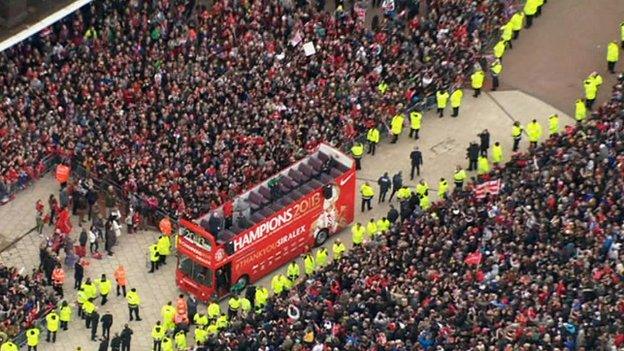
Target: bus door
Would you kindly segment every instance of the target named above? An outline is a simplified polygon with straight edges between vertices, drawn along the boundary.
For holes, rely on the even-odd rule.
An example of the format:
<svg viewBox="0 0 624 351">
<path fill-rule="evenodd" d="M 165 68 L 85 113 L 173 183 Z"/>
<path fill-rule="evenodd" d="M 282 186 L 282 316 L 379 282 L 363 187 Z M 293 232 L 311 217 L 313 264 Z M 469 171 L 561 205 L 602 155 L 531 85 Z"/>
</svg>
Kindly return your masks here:
<svg viewBox="0 0 624 351">
<path fill-rule="evenodd" d="M 231 264 L 229 261 L 216 271 L 216 287 L 217 295 L 220 297 L 227 295 L 230 291 L 231 285 Z"/>
</svg>

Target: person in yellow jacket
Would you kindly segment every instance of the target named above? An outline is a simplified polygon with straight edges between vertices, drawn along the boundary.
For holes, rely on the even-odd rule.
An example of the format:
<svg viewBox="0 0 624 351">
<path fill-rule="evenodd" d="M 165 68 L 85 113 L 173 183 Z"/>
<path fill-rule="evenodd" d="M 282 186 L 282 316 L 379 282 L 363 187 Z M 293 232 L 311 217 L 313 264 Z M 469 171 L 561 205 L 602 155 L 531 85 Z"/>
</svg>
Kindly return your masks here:
<svg viewBox="0 0 624 351">
<path fill-rule="evenodd" d="M 85 301 L 87 301 L 87 296 L 82 287 L 78 290 L 76 300 L 77 309 L 77 313 L 78 317 L 84 318 L 83 314 L 82 313 L 82 307 Z"/>
<path fill-rule="evenodd" d="M 450 96 L 450 101 L 452 109 L 452 117 L 457 117 L 458 115 L 463 96 L 463 90 L 459 87 L 453 91 Z"/>
<path fill-rule="evenodd" d="M 217 319 L 216 324 L 217 328 L 220 330 L 222 330 L 228 327 L 228 323 L 229 324 L 227 315 L 223 314 Z"/>
<path fill-rule="evenodd" d="M 455 187 L 454 191 L 460 190 L 460 192 L 463 188 L 463 186 L 464 182 L 467 177 L 466 171 L 461 167 L 462 166 L 457 165 L 453 177 Z"/>
<path fill-rule="evenodd" d="M 513 25 L 511 21 L 511 20 L 506 23 L 506 24 L 502 25 L 500 29 L 501 31 L 501 38 L 510 49 L 514 48 L 513 47 L 511 42 L 513 37 Z"/>
<path fill-rule="evenodd" d="M 577 123 L 581 123 L 585 120 L 586 116 L 586 106 L 583 100 L 581 99 L 577 99 L 575 103 L 575 119 Z"/>
<path fill-rule="evenodd" d="M 620 25 L 620 40 L 621 48 L 624 49 L 624 20 Z"/>
<path fill-rule="evenodd" d="M 391 224 L 389 220 L 385 217 L 383 217 L 376 222 L 377 230 L 378 233 L 383 233 L 387 232 L 390 228 Z"/>
<path fill-rule="evenodd" d="M 168 303 L 161 308 L 161 315 L 163 322 L 163 327 L 166 331 L 171 330 L 175 327 L 174 319 L 176 312 L 176 308 L 173 306 L 171 301 L 168 302 Z"/>
<path fill-rule="evenodd" d="M 320 247 L 316 252 L 315 259 L 317 266 L 322 269 L 323 268 L 327 265 L 328 255 L 327 249 L 323 247 Z"/>
<path fill-rule="evenodd" d="M 419 206 L 421 209 L 425 211 L 429 209 L 431 206 L 429 197 L 426 195 L 418 195 L 419 197 Z"/>
<path fill-rule="evenodd" d="M 410 189 L 405 185 L 404 185 L 398 190 L 397 194 L 397 198 L 399 201 L 400 202 L 406 201 L 410 199 L 412 194 Z"/>
<path fill-rule="evenodd" d="M 438 198 L 444 200 L 448 199 L 447 198 L 448 189 L 449 187 L 448 182 L 445 178 L 441 177 L 439 182 L 438 185 Z"/>
<path fill-rule="evenodd" d="M 369 148 L 368 153 L 369 154 L 375 155 L 376 145 L 379 143 L 380 139 L 380 134 L 379 129 L 375 126 L 373 126 L 367 130 L 367 140 L 369 144 Z"/>
<path fill-rule="evenodd" d="M 485 156 L 481 155 L 478 157 L 477 166 L 477 174 L 480 176 L 489 173 L 490 169 L 488 158 Z"/>
<path fill-rule="evenodd" d="M 37 347 L 39 343 L 40 339 L 40 331 L 36 326 L 30 328 L 26 331 L 26 335 L 27 341 L 28 351 L 37 351 Z"/>
<path fill-rule="evenodd" d="M 98 288 L 101 298 L 101 304 L 102 306 L 106 304 L 107 303 L 107 299 L 109 294 L 112 289 L 112 281 L 108 279 L 107 278 L 105 274 L 102 274 L 100 279 L 96 281 L 96 284 Z"/>
<path fill-rule="evenodd" d="M 180 330 L 175 334 L 174 339 L 176 349 L 180 351 L 185 350 L 187 350 L 188 346 L 186 336 L 184 330 Z"/>
<path fill-rule="evenodd" d="M 559 132 L 559 118 L 557 114 L 552 114 L 549 118 L 549 134 L 551 137 L 558 134 Z"/>
<path fill-rule="evenodd" d="M 275 274 L 271 280 L 271 287 L 275 295 L 281 295 L 284 291 L 284 287 L 282 283 L 282 281 L 280 277 L 280 274 Z"/>
<path fill-rule="evenodd" d="M 236 295 L 233 296 L 228 299 L 228 318 L 231 318 L 237 314 L 241 307 L 241 304 L 240 297 Z"/>
<path fill-rule="evenodd" d="M 166 332 L 165 328 L 162 326 L 160 321 L 157 321 L 155 325 L 152 329 L 151 335 L 153 340 L 153 351 L 161 351 L 162 341 L 165 336 Z"/>
<path fill-rule="evenodd" d="M 214 336 L 218 334 L 219 330 L 219 326 L 218 328 L 216 321 L 215 323 L 212 323 L 205 328 L 206 330 L 210 336 Z"/>
<path fill-rule="evenodd" d="M 495 167 L 499 166 L 502 161 L 503 157 L 503 151 L 501 145 L 499 141 L 495 142 L 492 148 L 492 160 L 493 164 Z"/>
<path fill-rule="evenodd" d="M 310 253 L 307 253 L 303 255 L 304 272 L 308 278 L 309 277 L 313 275 L 315 271 L 316 267 L 316 263 L 313 257 Z"/>
<path fill-rule="evenodd" d="M 597 91 L 599 90 L 603 82 L 603 80 L 602 76 L 595 71 L 588 76 L 588 78 L 595 86 Z"/>
<path fill-rule="evenodd" d="M 354 142 L 350 150 L 351 150 L 351 154 L 355 162 L 356 170 L 360 170 L 361 168 L 361 159 L 364 153 L 364 147 L 362 143 L 355 141 L 357 142 Z"/>
<path fill-rule="evenodd" d="M 524 21 L 524 13 L 521 11 L 517 11 L 512 17 L 511 19 L 513 34 L 512 38 L 515 40 L 519 37 L 519 34 L 523 27 Z"/>
<path fill-rule="evenodd" d="M 410 112 L 410 132 L 409 136 L 410 138 L 414 137 L 415 140 L 419 139 L 419 131 L 421 127 L 422 115 L 422 113 L 418 111 L 415 110 Z"/>
<path fill-rule="evenodd" d="M 68 323 L 71 321 L 72 311 L 67 301 L 63 301 L 59 312 L 60 327 L 64 330 L 68 330 Z"/>
<path fill-rule="evenodd" d="M 161 347 L 162 351 L 174 351 L 174 346 L 173 339 L 165 335 L 162 340 L 162 342 Z"/>
<path fill-rule="evenodd" d="M 536 147 L 542 134 L 542 128 L 540 124 L 538 123 L 536 119 L 533 119 L 527 126 L 526 130 L 527 130 L 528 137 L 530 142 L 530 146 L 531 148 Z"/>
<path fill-rule="evenodd" d="M 513 146 L 512 151 L 514 152 L 518 151 L 520 142 L 522 137 L 522 134 L 523 130 L 524 130 L 519 121 L 516 121 L 513 123 L 512 130 Z"/>
<path fill-rule="evenodd" d="M 86 328 L 90 328 L 91 322 L 91 317 L 96 310 L 97 308 L 93 302 L 94 300 L 91 298 L 84 302 L 82 307 L 83 309 L 83 314 L 85 317 L 85 324 Z"/>
<path fill-rule="evenodd" d="M 149 246 L 150 267 L 150 269 L 149 273 L 152 273 L 159 268 L 159 262 L 160 258 L 159 257 L 158 248 L 157 244 L 153 244 Z"/>
<path fill-rule="evenodd" d="M 163 265 L 166 264 L 166 259 L 171 253 L 171 244 L 170 237 L 166 235 L 161 235 L 158 240 L 157 242 L 157 246 L 159 258 L 159 265 Z"/>
<path fill-rule="evenodd" d="M 417 194 L 420 195 L 428 195 L 429 186 L 424 179 L 421 179 L 416 185 L 415 189 Z"/>
<path fill-rule="evenodd" d="M 615 66 L 617 62 L 619 59 L 619 49 L 616 41 L 613 41 L 608 44 L 607 49 L 607 59 L 608 69 L 610 73 L 615 73 Z"/>
<path fill-rule="evenodd" d="M 438 90 L 436 93 L 436 100 L 438 116 L 441 118 L 444 114 L 444 110 L 447 104 L 450 95 L 449 95 L 448 91 L 444 88 L 442 90 Z"/>
<path fill-rule="evenodd" d="M 241 307 L 241 311 L 245 314 L 243 315 L 248 315 L 252 308 L 251 301 L 244 296 L 240 297 Z"/>
<path fill-rule="evenodd" d="M 201 327 L 205 327 L 208 323 L 209 322 L 208 319 L 207 315 L 206 315 L 202 313 L 196 313 L 194 317 L 193 318 L 193 323 L 198 326 Z"/>
<path fill-rule="evenodd" d="M 137 321 L 141 321 L 142 319 L 140 318 L 139 311 L 141 300 L 141 299 L 135 288 L 133 288 L 127 293 L 126 298 L 129 310 L 129 319 L 131 322 L 134 318 L 133 317 L 133 313 Z"/>
<path fill-rule="evenodd" d="M 285 275 L 281 274 L 280 273 L 279 278 L 281 283 L 283 287 L 284 292 L 288 292 L 294 285 L 294 283 L 288 279 Z"/>
<path fill-rule="evenodd" d="M 266 306 L 269 295 L 269 293 L 267 289 L 263 287 L 257 287 L 255 292 L 254 301 L 254 306 L 257 311 L 260 311 Z"/>
<path fill-rule="evenodd" d="M 367 181 L 360 188 L 360 193 L 362 201 L 361 202 L 361 212 L 364 212 L 366 207 L 369 211 L 372 209 L 371 203 L 374 196 L 374 190 Z"/>
<path fill-rule="evenodd" d="M 339 240 L 341 239 L 336 239 L 333 244 L 332 247 L 332 251 L 334 260 L 340 260 L 346 249 L 345 245 Z"/>
<path fill-rule="evenodd" d="M 96 298 L 98 293 L 96 285 L 92 282 L 90 278 L 87 278 L 85 282 L 81 285 L 81 287 L 84 291 L 87 299 L 93 298 L 94 299 Z"/>
<path fill-rule="evenodd" d="M 388 88 L 388 84 L 382 81 L 378 84 L 377 88 L 381 95 L 383 95 L 387 92 Z"/>
<path fill-rule="evenodd" d="M 296 282 L 300 275 L 300 268 L 296 261 L 291 261 L 287 267 L 286 275 L 291 282 Z"/>
<path fill-rule="evenodd" d="M 583 81 L 583 85 L 585 93 L 585 104 L 588 109 L 591 109 L 593 105 L 597 95 L 597 92 L 598 88 L 595 80 L 589 77 Z"/>
<path fill-rule="evenodd" d="M 495 59 L 490 66 L 490 70 L 492 77 L 492 91 L 496 91 L 499 86 L 499 77 L 502 71 L 503 67 L 499 59 Z"/>
<path fill-rule="evenodd" d="M 523 9 L 526 19 L 526 28 L 530 28 L 532 26 L 534 15 L 535 17 L 538 8 L 539 0 L 527 0 L 525 4 Z"/>
<path fill-rule="evenodd" d="M 366 232 L 368 236 L 369 240 L 371 238 L 374 238 L 377 233 L 378 233 L 378 229 L 374 218 L 371 218 L 369 222 L 367 223 L 366 228 Z"/>
<path fill-rule="evenodd" d="M 475 98 L 479 96 L 481 92 L 481 89 L 483 85 L 485 76 L 484 71 L 480 69 L 476 71 L 471 75 L 471 85 L 474 91 L 473 96 Z"/>
<path fill-rule="evenodd" d="M 365 232 L 366 231 L 364 227 L 359 222 L 354 225 L 351 227 L 353 245 L 355 246 L 360 245 L 363 243 Z"/>
<path fill-rule="evenodd" d="M 495 45 L 493 49 L 493 53 L 495 58 L 501 61 L 505 53 L 507 44 L 506 44 L 505 40 L 501 39 Z"/>
<path fill-rule="evenodd" d="M 46 338 L 46 342 L 50 342 L 55 343 L 56 341 L 56 335 L 60 325 L 60 322 L 58 314 L 56 312 L 52 311 L 45 317 L 46 323 L 47 334 Z"/>
<path fill-rule="evenodd" d="M 0 347 L 0 351 L 19 351 L 19 348 L 13 341 L 9 340 L 4 342 L 3 342 L 1 346 Z M 36 350 L 36 347 L 33 349 Z"/>
<path fill-rule="evenodd" d="M 396 143 L 400 134 L 401 134 L 403 128 L 404 118 L 405 118 L 403 114 L 399 113 L 392 118 L 391 123 L 391 133 L 393 138 L 392 139 L 391 143 Z"/>
</svg>

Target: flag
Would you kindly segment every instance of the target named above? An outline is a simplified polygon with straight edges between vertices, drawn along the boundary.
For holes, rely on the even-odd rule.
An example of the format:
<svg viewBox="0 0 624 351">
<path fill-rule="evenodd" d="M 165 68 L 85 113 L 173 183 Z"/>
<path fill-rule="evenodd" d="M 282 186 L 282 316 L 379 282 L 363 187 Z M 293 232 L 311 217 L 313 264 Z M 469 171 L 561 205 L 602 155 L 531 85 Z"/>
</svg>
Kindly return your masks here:
<svg viewBox="0 0 624 351">
<path fill-rule="evenodd" d="M 485 198 L 488 193 L 494 195 L 498 195 L 500 191 L 501 187 L 501 183 L 500 179 L 496 180 L 492 180 L 484 182 L 476 186 L 474 190 L 476 198 L 479 199 Z"/>
<path fill-rule="evenodd" d="M 470 254 L 465 258 L 464 262 L 469 265 L 475 265 L 475 266 L 481 263 L 482 258 L 482 254 L 480 251 L 476 251 L 476 252 Z"/>
</svg>

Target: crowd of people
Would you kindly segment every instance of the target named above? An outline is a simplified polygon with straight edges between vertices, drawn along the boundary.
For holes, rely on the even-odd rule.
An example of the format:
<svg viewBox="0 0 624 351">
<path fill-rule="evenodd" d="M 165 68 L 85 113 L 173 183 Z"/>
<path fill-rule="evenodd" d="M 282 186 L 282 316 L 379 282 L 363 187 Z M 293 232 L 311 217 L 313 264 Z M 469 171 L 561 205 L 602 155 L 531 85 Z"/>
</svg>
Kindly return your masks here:
<svg viewBox="0 0 624 351">
<path fill-rule="evenodd" d="M 41 269 L 35 269 L 29 274 L 25 274 L 21 272 L 15 267 L 8 267 L 0 262 L 0 339 L 4 341 L 15 336 L 56 306 L 57 300 L 51 288 L 44 283 L 45 279 L 45 275 Z"/>
<path fill-rule="evenodd" d="M 502 1 L 429 1 L 427 14 L 421 18 L 412 11 L 390 11 L 369 31 L 356 7 L 340 6 L 334 11 L 317 11 L 316 6 L 302 2 L 269 0 L 249 2 L 219 0 L 210 8 L 195 5 L 195 1 L 183 0 L 158 1 L 108 0 L 94 2 L 34 37 L 0 54 L 0 65 L 7 68 L 0 77 L 2 104 L 0 111 L 0 182 L 6 190 L 35 175 L 45 155 L 56 153 L 71 159 L 97 176 L 113 181 L 151 206 L 167 209 L 173 214 L 194 218 L 295 161 L 322 140 L 339 146 L 376 123 L 385 123 L 395 112 L 443 88 L 461 85 L 484 55 L 487 39 L 499 34 L 500 25 L 510 17 Z M 307 57 L 302 47 L 311 41 L 316 52 Z"/>
<path fill-rule="evenodd" d="M 503 181 L 500 195 L 477 199 L 470 189 L 454 192 L 447 200 L 434 203 L 429 211 L 419 211 L 376 239 L 355 248 L 280 296 L 270 298 L 262 312 L 235 316 L 228 329 L 208 341 L 209 349 L 364 350 L 614 350 L 624 347 L 624 326 L 620 317 L 624 310 L 622 246 L 624 213 L 624 143 L 621 138 L 624 128 L 624 75 L 620 75 L 609 101 L 599 108 L 585 121 L 549 138 L 527 153 L 517 153 L 504 167 L 494 169 L 489 177 Z"/>
</svg>

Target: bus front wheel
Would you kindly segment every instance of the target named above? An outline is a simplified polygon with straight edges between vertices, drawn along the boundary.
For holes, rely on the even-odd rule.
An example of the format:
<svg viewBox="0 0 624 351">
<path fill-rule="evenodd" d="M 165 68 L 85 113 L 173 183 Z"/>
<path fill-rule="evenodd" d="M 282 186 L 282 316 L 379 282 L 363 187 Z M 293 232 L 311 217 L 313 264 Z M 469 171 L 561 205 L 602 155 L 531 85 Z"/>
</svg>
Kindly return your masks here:
<svg viewBox="0 0 624 351">
<path fill-rule="evenodd" d="M 238 292 L 240 292 L 246 288 L 249 283 L 249 276 L 247 275 L 243 275 L 237 280 L 235 285 Z"/>
<path fill-rule="evenodd" d="M 329 237 L 329 233 L 327 229 L 321 229 L 316 235 L 315 240 L 315 244 L 316 246 L 320 246 L 323 245 L 328 238 Z"/>
</svg>

